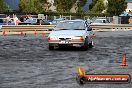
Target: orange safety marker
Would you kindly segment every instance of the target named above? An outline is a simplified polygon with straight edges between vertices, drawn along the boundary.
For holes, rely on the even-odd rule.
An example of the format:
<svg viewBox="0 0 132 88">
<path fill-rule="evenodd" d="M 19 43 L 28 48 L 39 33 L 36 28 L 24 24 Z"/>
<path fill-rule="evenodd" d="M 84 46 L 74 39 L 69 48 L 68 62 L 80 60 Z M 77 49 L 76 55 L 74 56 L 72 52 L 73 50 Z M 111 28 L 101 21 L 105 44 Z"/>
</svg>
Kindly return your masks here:
<svg viewBox="0 0 132 88">
<path fill-rule="evenodd" d="M 6 36 L 7 35 L 5 30 L 4 32 L 3 30 L 3 36 Z"/>
<path fill-rule="evenodd" d="M 81 66 L 80 68 L 79 66 L 77 75 L 76 79 L 79 84 L 85 84 L 86 82 L 89 83 L 130 83 L 131 79 L 131 76 L 128 74 L 86 74 L 86 72 Z"/>
<path fill-rule="evenodd" d="M 42 36 L 44 39 L 46 36 L 46 35 L 43 31 Z"/>
<path fill-rule="evenodd" d="M 21 36 L 25 35 L 24 34 L 22 30 L 21 32 Z"/>
<path fill-rule="evenodd" d="M 128 64 L 126 62 L 126 53 L 124 53 L 122 57 L 122 64 L 121 62 L 120 66 L 128 66 Z"/>
<path fill-rule="evenodd" d="M 37 34 L 36 29 L 34 33 L 34 34 L 36 38 Z"/>
</svg>

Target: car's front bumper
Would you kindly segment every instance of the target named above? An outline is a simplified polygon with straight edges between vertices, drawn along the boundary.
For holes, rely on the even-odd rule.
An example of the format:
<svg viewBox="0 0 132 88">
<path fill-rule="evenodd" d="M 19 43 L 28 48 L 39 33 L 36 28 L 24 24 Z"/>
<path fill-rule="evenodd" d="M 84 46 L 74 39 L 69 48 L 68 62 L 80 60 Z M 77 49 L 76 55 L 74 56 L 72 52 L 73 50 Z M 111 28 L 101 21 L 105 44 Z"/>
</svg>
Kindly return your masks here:
<svg viewBox="0 0 132 88">
<path fill-rule="evenodd" d="M 64 46 L 71 46 L 80 47 L 84 45 L 84 41 L 78 40 L 74 41 L 76 40 L 72 40 L 72 41 L 65 42 L 57 41 L 52 41 L 48 42 L 49 44 L 49 46 L 57 46 L 55 47 Z"/>
</svg>

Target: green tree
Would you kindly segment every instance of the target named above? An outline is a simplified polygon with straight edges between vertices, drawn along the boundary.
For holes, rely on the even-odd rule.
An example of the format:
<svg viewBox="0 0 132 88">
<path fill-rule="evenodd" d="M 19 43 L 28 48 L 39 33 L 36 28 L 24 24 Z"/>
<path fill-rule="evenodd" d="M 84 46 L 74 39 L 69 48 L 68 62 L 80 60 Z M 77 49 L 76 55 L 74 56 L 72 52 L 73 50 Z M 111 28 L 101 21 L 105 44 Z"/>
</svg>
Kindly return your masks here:
<svg viewBox="0 0 132 88">
<path fill-rule="evenodd" d="M 125 0 L 108 0 L 108 4 L 107 13 L 109 13 L 111 15 L 120 15 L 124 10 L 125 12 L 125 10 L 127 6 L 127 2 L 126 4 Z"/>
<path fill-rule="evenodd" d="M 88 0 L 79 0 L 79 3 L 81 7 L 84 6 L 87 1 Z"/>
<path fill-rule="evenodd" d="M 0 0 L 0 12 L 5 12 L 9 10 L 9 8 L 5 2 L 3 1 L 5 0 Z"/>
<path fill-rule="evenodd" d="M 75 0 L 55 0 L 55 4 L 57 12 L 62 12 L 60 13 L 66 12 L 70 12 L 70 10 L 75 2 L 77 1 Z"/>
<path fill-rule="evenodd" d="M 47 0 L 20 0 L 20 4 L 19 7 L 20 11 L 28 13 L 30 13 L 34 12 L 39 13 L 45 11 L 44 5 L 47 3 Z"/>
<path fill-rule="evenodd" d="M 102 13 L 102 12 L 105 8 L 103 0 L 98 0 L 91 10 L 91 12 L 98 13 Z"/>
<path fill-rule="evenodd" d="M 78 7 L 77 13 L 82 17 L 84 16 L 85 12 L 83 11 L 83 7 L 85 4 L 87 0 L 78 0 L 77 4 L 78 3 L 77 5 Z"/>
<path fill-rule="evenodd" d="M 78 10 L 81 11 L 82 8 L 80 7 L 84 6 L 87 0 L 54 0 L 57 12 L 61 12 L 62 13 L 66 12 L 70 12 L 70 10 L 77 1 L 78 6 Z"/>
<path fill-rule="evenodd" d="M 93 0 L 91 4 L 90 3 L 89 8 L 90 10 L 94 7 L 98 0 Z"/>
<path fill-rule="evenodd" d="M 78 11 L 76 12 L 81 13 L 85 13 L 83 11 L 83 7 L 85 4 L 87 0 L 78 0 L 77 4 L 78 2 Z"/>
</svg>

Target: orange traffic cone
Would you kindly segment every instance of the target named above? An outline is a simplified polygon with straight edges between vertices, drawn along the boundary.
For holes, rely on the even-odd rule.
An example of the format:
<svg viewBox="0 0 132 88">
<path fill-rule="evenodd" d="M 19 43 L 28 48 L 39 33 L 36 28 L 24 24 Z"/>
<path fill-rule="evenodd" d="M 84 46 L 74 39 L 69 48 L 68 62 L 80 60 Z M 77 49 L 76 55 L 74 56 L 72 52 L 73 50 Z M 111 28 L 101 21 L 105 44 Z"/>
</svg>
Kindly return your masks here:
<svg viewBox="0 0 132 88">
<path fill-rule="evenodd" d="M 25 35 L 24 34 L 22 30 L 21 32 L 21 36 Z"/>
<path fill-rule="evenodd" d="M 124 53 L 122 57 L 122 64 L 121 62 L 120 66 L 128 66 L 128 64 L 126 62 L 126 53 Z"/>
<path fill-rule="evenodd" d="M 34 33 L 34 34 L 36 38 L 37 34 L 36 29 Z"/>
<path fill-rule="evenodd" d="M 3 36 L 6 36 L 6 31 L 3 31 Z"/>
<path fill-rule="evenodd" d="M 42 33 L 42 37 L 45 38 L 46 37 L 45 33 Z"/>
</svg>

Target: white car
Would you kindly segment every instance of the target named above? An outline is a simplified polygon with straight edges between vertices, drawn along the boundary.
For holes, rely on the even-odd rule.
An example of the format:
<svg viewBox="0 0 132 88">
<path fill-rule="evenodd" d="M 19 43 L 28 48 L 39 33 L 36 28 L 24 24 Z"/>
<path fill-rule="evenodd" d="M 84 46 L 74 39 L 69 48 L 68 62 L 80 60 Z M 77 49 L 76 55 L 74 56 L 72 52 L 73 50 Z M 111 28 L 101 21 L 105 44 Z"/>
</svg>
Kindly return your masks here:
<svg viewBox="0 0 132 88">
<path fill-rule="evenodd" d="M 94 20 L 91 24 L 97 25 L 104 24 L 110 24 L 110 22 L 106 19 L 98 19 Z"/>
<path fill-rule="evenodd" d="M 64 21 L 63 21 L 57 24 L 55 28 L 53 30 L 49 35 L 48 38 L 49 50 L 53 50 L 55 47 L 66 46 L 68 47 L 69 46 L 81 47 L 83 50 L 87 50 L 89 48 L 87 47 L 92 48 L 92 37 L 93 33 L 92 28 L 90 28 L 87 22 L 88 21 L 80 20 L 66 20 Z"/>
<path fill-rule="evenodd" d="M 51 25 L 55 25 L 59 23 L 59 22 L 67 19 L 64 18 L 57 18 L 59 19 L 55 19 L 51 22 L 50 23 Z"/>
</svg>

